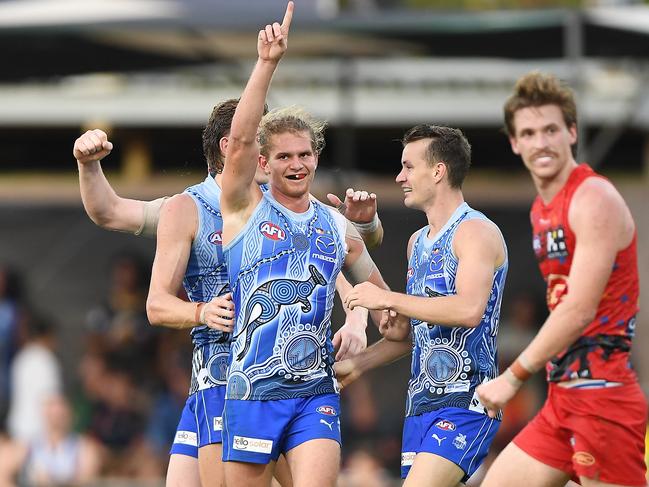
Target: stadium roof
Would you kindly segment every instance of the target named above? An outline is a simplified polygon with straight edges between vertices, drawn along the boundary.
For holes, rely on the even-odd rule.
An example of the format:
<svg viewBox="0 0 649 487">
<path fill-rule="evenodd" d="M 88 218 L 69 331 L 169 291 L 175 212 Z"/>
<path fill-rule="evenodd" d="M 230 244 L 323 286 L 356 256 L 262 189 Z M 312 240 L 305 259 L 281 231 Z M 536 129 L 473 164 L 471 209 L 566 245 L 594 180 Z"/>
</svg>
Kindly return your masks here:
<svg viewBox="0 0 649 487">
<path fill-rule="evenodd" d="M 250 0 L 235 2 L 227 0 L 0 0 L 0 39 L 4 60 L 0 81 L 7 82 L 106 71 L 143 71 L 236 60 L 254 55 L 249 34 L 274 15 L 281 18 L 285 0 Z M 435 11 L 377 10 L 363 15 L 338 12 L 333 0 L 302 0 L 297 8 L 291 43 L 292 55 L 299 57 L 386 57 L 403 56 L 528 58 L 549 59 L 578 54 L 590 57 L 626 57 L 647 58 L 649 54 L 649 6 L 637 6 L 575 10 L 526 10 L 452 13 Z"/>
</svg>

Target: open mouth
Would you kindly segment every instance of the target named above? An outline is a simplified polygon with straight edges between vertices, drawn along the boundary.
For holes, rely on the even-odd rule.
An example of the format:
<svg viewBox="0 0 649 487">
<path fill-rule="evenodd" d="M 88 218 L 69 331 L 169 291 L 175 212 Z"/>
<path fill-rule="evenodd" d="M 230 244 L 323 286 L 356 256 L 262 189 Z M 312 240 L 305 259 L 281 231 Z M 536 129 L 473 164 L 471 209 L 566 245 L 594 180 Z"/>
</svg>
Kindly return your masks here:
<svg viewBox="0 0 649 487">
<path fill-rule="evenodd" d="M 306 176 L 306 174 L 292 174 L 294 175 L 290 175 L 286 176 L 286 178 L 291 180 L 298 181 L 304 179 Z"/>
</svg>

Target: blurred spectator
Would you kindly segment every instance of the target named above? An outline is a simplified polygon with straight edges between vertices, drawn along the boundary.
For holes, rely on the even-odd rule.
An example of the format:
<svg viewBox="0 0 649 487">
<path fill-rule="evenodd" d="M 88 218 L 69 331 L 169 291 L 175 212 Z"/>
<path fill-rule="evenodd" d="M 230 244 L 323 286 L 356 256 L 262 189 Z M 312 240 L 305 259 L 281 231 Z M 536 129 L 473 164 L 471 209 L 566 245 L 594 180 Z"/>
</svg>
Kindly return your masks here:
<svg viewBox="0 0 649 487">
<path fill-rule="evenodd" d="M 44 434 L 44 426 L 42 405 L 45 398 L 61 392 L 62 388 L 62 373 L 60 364 L 54 352 L 56 344 L 53 324 L 39 317 L 29 316 L 27 323 L 27 338 L 25 343 L 15 356 L 10 369 L 11 389 L 8 422 L 8 431 L 13 439 L 23 442 L 28 442 L 36 438 L 42 438 Z"/>
<path fill-rule="evenodd" d="M 366 449 L 368 444 L 372 445 L 372 456 L 383 466 L 388 468 L 390 472 L 398 473 L 401 448 L 400 434 L 402 423 L 397 420 L 396 422 L 382 421 L 377 402 L 374 396 L 370 381 L 367 376 L 363 376 L 347 387 L 346 387 L 342 396 L 341 432 L 343 443 L 343 457 L 345 458 L 358 450 Z M 393 428 L 397 427 L 398 434 Z"/>
<path fill-rule="evenodd" d="M 20 307 L 22 303 L 22 288 L 18 273 L 8 267 L 0 266 L 0 425 L 4 425 L 9 403 L 10 364 L 19 347 L 21 318 Z"/>
<path fill-rule="evenodd" d="M 112 353 L 105 357 L 89 355 L 83 364 L 82 377 L 85 373 L 84 381 L 85 391 L 90 403 L 88 433 L 103 446 L 104 473 L 111 476 L 146 479 L 162 477 L 163 467 L 155 456 L 151 447 L 144 437 L 146 417 L 150 410 L 150 402 L 146 391 L 136 387 L 133 378 L 132 363 L 128 359 L 128 355 L 124 356 L 118 353 Z"/>
<path fill-rule="evenodd" d="M 16 480 L 25 457 L 26 449 L 17 442 L 14 441 L 0 431 L 0 487 L 13 487 L 17 485 Z"/>
<path fill-rule="evenodd" d="M 25 480 L 28 485 L 39 486 L 58 486 L 85 485 L 95 480 L 100 472 L 100 460 L 99 449 L 96 443 L 83 435 L 76 434 L 71 432 L 71 411 L 67 400 L 61 394 L 49 398 L 44 402 L 45 435 L 29 444 L 23 471 Z"/>
<path fill-rule="evenodd" d="M 175 436 L 179 419 L 186 401 L 190 385 L 191 350 L 189 341 L 186 332 L 179 336 L 177 332 L 169 331 L 161 341 L 165 346 L 160 348 L 157 356 L 166 358 L 161 366 L 160 374 L 163 378 L 164 383 L 163 387 L 156 395 L 150 412 L 146 429 L 146 436 L 155 453 L 162 462 L 167 462 L 169 455 L 169 450 Z M 182 343 L 178 343 L 177 337 L 182 338 Z M 173 344 L 177 344 L 176 348 L 171 348 Z"/>
<path fill-rule="evenodd" d="M 378 457 L 374 454 L 372 448 L 368 445 L 358 447 L 349 453 L 345 458 L 338 483 L 338 487 L 396 487 L 400 482 L 395 478 L 390 476 Z"/>
<path fill-rule="evenodd" d="M 108 294 L 105 300 L 89 312 L 87 317 L 88 337 L 88 349 L 105 353 L 119 352 L 130 356 L 134 370 L 143 378 L 151 373 L 153 362 L 150 358 L 155 354 L 157 330 L 149 325 L 145 310 L 147 276 L 139 257 L 127 254 L 119 254 L 111 259 L 110 280 Z"/>
</svg>

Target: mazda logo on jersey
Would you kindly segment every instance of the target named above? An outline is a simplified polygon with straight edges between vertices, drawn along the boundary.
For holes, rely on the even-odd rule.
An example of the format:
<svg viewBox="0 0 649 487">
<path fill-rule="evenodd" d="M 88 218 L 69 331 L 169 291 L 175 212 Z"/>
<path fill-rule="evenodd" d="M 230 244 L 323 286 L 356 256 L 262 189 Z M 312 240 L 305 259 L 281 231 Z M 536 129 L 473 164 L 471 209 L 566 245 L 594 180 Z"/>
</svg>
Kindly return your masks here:
<svg viewBox="0 0 649 487">
<path fill-rule="evenodd" d="M 216 245 L 222 245 L 222 232 L 220 231 L 215 231 L 208 236 L 208 241 L 213 244 Z"/>
<path fill-rule="evenodd" d="M 336 253 L 336 248 L 335 243 L 332 237 L 324 235 L 321 235 L 316 238 L 315 243 L 316 247 L 324 254 L 328 254 L 330 255 Z"/>
<path fill-rule="evenodd" d="M 431 255 L 429 268 L 431 272 L 439 272 L 443 269 L 444 263 L 444 259 L 443 255 L 439 253 L 439 249 L 435 249 L 434 253 Z"/>
<path fill-rule="evenodd" d="M 286 235 L 285 231 L 278 226 L 271 222 L 266 221 L 262 223 L 259 228 L 260 231 L 265 237 L 275 241 L 282 241 L 286 239 Z"/>
</svg>

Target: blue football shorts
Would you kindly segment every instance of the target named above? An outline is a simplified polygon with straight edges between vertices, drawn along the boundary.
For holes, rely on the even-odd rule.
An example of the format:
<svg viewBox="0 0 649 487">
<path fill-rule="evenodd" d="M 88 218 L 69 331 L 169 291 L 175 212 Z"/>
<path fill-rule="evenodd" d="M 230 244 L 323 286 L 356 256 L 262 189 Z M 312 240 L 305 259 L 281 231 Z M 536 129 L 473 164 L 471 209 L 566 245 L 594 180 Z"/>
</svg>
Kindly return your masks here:
<svg viewBox="0 0 649 487">
<path fill-rule="evenodd" d="M 174 440 L 169 454 L 181 454 L 198 458 L 198 448 L 211 444 L 222 442 L 222 416 L 225 394 L 225 386 L 217 386 L 201 390 L 189 396 L 183 409 Z"/>
<path fill-rule="evenodd" d="M 334 393 L 315 396 L 280 400 L 226 400 L 223 417 L 223 460 L 265 464 L 277 459 L 281 453 L 285 453 L 301 444 L 314 439 L 331 439 L 341 444 L 339 413 L 339 396 Z"/>
<path fill-rule="evenodd" d="M 423 452 L 435 454 L 454 463 L 464 471 L 462 482 L 466 482 L 482 463 L 487 455 L 489 448 L 500 425 L 500 421 L 490 418 L 484 414 L 461 408 L 447 407 L 419 415 L 406 417 L 404 423 L 401 462 L 401 478 L 406 478 L 417 454 Z"/>
</svg>

